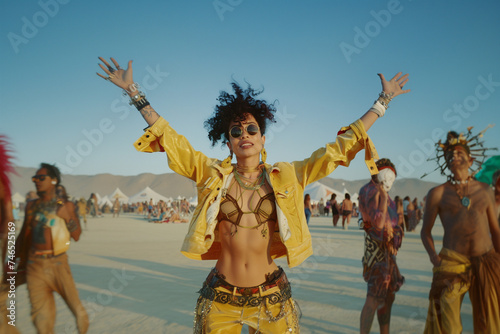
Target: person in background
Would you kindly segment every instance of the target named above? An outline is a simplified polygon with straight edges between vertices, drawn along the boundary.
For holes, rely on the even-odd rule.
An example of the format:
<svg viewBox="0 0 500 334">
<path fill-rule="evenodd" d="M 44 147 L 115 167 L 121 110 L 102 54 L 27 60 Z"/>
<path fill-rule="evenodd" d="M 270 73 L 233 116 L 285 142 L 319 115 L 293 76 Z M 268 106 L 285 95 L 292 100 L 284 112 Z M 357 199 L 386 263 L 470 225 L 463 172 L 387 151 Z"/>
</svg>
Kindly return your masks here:
<svg viewBox="0 0 500 334">
<path fill-rule="evenodd" d="M 411 203 L 410 198 L 409 196 L 405 196 L 403 200 L 404 219 L 405 229 L 405 231 L 409 231 L 410 230 L 409 223 L 409 216 L 408 207 Z"/>
<path fill-rule="evenodd" d="M 119 217 L 119 214 L 121 209 L 121 205 L 118 198 L 115 198 L 115 200 L 113 204 L 112 211 L 113 211 L 113 215 L 112 217 L 114 218 L 116 214 L 116 217 Z"/>
<path fill-rule="evenodd" d="M 376 162 L 379 173 L 372 176 L 372 180 L 361 188 L 359 194 L 359 206 L 363 221 L 363 227 L 365 231 L 365 240 L 364 255 L 362 260 L 363 266 L 363 275 L 368 286 L 366 300 L 361 313 L 360 324 L 360 333 L 365 334 L 369 333 L 376 312 L 379 324 L 380 333 L 389 333 L 392 306 L 395 299 L 395 294 L 404 283 L 404 278 L 401 274 L 396 262 L 396 257 L 398 250 L 401 246 L 404 233 L 403 229 L 400 225 L 396 205 L 388 194 L 397 176 L 394 164 L 388 159 L 383 158 Z"/>
<path fill-rule="evenodd" d="M 322 216 L 324 215 L 324 211 L 325 205 L 323 198 L 322 197 L 318 203 L 317 202 L 318 208 L 318 216 Z"/>
<path fill-rule="evenodd" d="M 336 227 L 340 216 L 339 210 L 339 206 L 336 199 L 337 194 L 332 194 L 330 199 L 332 214 L 333 226 Z"/>
<path fill-rule="evenodd" d="M 31 317 L 34 325 L 39 333 L 53 333 L 56 316 L 55 302 L 53 292 L 57 292 L 64 300 L 75 317 L 79 333 L 86 333 L 89 323 L 87 314 L 79 298 L 77 289 L 71 273 L 66 252 L 69 248 L 71 238 L 78 242 L 81 232 L 80 222 L 74 204 L 68 198 L 65 187 L 61 185 L 61 175 L 58 168 L 53 165 L 42 163 L 36 173 L 32 178 L 39 198 L 27 204 L 23 226 L 16 241 L 16 255 L 19 259 L 18 272 L 26 271 L 26 279 L 31 305 Z"/>
<path fill-rule="evenodd" d="M 87 228 L 87 204 L 84 198 L 80 198 L 80 199 L 76 204 L 78 211 L 78 215 L 82 217 L 84 222 L 85 228 L 86 230 Z"/>
<path fill-rule="evenodd" d="M 327 200 L 325 204 L 324 210 L 324 214 L 328 217 L 330 212 L 330 208 L 331 204 L 329 200 Z"/>
<path fill-rule="evenodd" d="M 348 193 L 345 194 L 345 199 L 343 200 L 341 208 L 342 212 L 342 225 L 343 229 L 347 230 L 352 214 L 352 210 L 353 204 Z"/>
<path fill-rule="evenodd" d="M 313 210 L 311 203 L 310 195 L 308 194 L 306 194 L 304 198 L 304 209 L 306 220 L 307 225 L 309 225 L 310 218 L 312 214 Z"/>
<path fill-rule="evenodd" d="M 404 231 L 404 214 L 403 201 L 400 196 L 396 196 L 394 201 L 396 204 L 397 211 L 398 217 L 398 225 L 402 227 Z"/>
</svg>

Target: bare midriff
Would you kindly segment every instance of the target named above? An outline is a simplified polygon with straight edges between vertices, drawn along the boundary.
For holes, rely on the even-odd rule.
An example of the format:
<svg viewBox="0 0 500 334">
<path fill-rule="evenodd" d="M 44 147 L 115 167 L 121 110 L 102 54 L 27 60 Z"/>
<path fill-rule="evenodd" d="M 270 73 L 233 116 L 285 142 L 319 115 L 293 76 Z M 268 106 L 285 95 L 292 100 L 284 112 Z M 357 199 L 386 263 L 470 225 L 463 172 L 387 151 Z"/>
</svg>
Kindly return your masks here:
<svg viewBox="0 0 500 334">
<path fill-rule="evenodd" d="M 268 233 L 266 238 L 262 237 L 261 229 L 266 228 L 270 231 L 274 231 L 275 227 L 275 222 L 270 221 L 265 223 L 257 229 L 249 229 L 239 228 L 237 233 L 231 236 L 231 228 L 235 229 L 230 221 L 221 221 L 219 224 L 219 232 L 222 248 L 221 255 L 216 265 L 217 270 L 226 277 L 226 281 L 233 285 L 241 287 L 250 287 L 262 284 L 266 279 L 266 275 L 276 270 L 277 266 L 272 259 L 270 255 L 270 249 L 272 237 L 272 233 Z M 256 221 L 252 221 L 248 226 L 254 226 Z M 243 218 L 240 224 L 246 224 Z"/>
<path fill-rule="evenodd" d="M 271 257 L 270 252 L 273 234 L 276 228 L 276 218 L 274 197 L 272 197 L 272 210 L 268 204 L 265 210 L 259 214 L 261 199 L 272 193 L 272 189 L 267 182 L 257 190 L 248 190 L 244 191 L 234 182 L 229 188 L 228 195 L 237 202 L 240 214 L 229 217 L 222 214 L 219 220 L 218 228 L 221 245 L 221 254 L 216 265 L 216 269 L 225 276 L 226 281 L 233 285 L 241 287 L 250 287 L 260 285 L 266 281 L 266 275 L 272 273 L 278 268 Z"/>
</svg>

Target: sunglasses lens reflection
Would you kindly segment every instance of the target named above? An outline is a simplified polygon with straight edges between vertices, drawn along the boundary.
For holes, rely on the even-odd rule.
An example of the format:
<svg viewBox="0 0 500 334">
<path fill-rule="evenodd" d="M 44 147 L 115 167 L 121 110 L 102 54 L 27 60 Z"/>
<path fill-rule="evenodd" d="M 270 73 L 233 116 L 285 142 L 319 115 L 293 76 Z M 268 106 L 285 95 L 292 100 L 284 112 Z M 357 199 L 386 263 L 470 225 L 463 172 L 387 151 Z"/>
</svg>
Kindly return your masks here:
<svg viewBox="0 0 500 334">
<path fill-rule="evenodd" d="M 259 129 L 256 124 L 251 124 L 247 127 L 246 132 L 247 130 L 248 134 L 252 135 L 256 135 L 258 133 Z"/>
<path fill-rule="evenodd" d="M 242 129 L 240 127 L 236 126 L 232 127 L 234 128 L 231 128 L 230 133 L 231 137 L 236 138 L 240 137 L 242 134 Z"/>
<path fill-rule="evenodd" d="M 233 126 L 230 130 L 230 136 L 234 138 L 238 138 L 243 135 L 243 131 L 242 127 L 238 126 Z M 258 126 L 254 124 L 250 124 L 245 128 L 248 134 L 254 136 L 252 135 L 256 135 L 259 131 L 259 127 Z"/>
</svg>

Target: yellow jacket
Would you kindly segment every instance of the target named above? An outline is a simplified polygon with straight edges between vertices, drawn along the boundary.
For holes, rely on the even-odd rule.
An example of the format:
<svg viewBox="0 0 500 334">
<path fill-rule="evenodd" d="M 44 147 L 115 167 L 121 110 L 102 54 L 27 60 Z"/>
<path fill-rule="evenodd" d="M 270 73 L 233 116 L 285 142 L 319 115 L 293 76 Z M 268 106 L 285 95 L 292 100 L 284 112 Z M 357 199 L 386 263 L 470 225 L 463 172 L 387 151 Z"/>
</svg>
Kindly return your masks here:
<svg viewBox="0 0 500 334">
<path fill-rule="evenodd" d="M 378 173 L 374 160 L 379 157 L 366 132 L 362 121 L 358 120 L 347 127 L 342 128 L 335 141 L 317 150 L 307 159 L 290 163 L 278 162 L 273 165 L 265 164 L 267 178 L 274 191 L 276 200 L 279 231 L 275 231 L 271 248 L 272 259 L 286 255 L 290 267 L 297 266 L 313 253 L 310 233 L 305 218 L 303 201 L 304 189 L 307 185 L 328 175 L 339 165 L 348 166 L 350 162 L 361 149 L 365 148 L 365 161 L 372 175 Z M 209 158 L 193 148 L 184 136 L 178 134 L 161 116 L 134 144 L 137 150 L 145 152 L 166 152 L 169 166 L 175 172 L 196 182 L 198 193 L 198 205 L 195 210 L 186 236 L 181 251 L 188 258 L 200 260 L 215 260 L 219 258 L 221 247 L 217 228 L 217 217 L 221 200 L 232 176 L 233 167 L 223 168 L 220 160 Z"/>
</svg>

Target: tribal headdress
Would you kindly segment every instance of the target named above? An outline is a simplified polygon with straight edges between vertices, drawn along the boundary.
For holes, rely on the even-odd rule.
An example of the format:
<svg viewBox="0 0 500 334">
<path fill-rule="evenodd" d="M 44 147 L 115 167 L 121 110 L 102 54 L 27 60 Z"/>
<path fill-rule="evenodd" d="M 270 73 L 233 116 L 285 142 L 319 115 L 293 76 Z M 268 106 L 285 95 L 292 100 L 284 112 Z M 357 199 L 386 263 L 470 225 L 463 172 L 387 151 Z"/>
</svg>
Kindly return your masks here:
<svg viewBox="0 0 500 334">
<path fill-rule="evenodd" d="M 483 134 L 494 125 L 490 125 L 474 136 L 471 131 L 474 127 L 467 127 L 467 134 L 462 133 L 458 134 L 457 132 L 453 131 L 448 132 L 446 141 L 443 144 L 440 139 L 436 145 L 436 157 L 427 159 L 429 161 L 436 160 L 438 165 L 434 171 L 439 170 L 442 175 L 449 176 L 448 168 L 449 156 L 452 155 L 455 148 L 460 147 L 466 151 L 473 160 L 473 163 L 470 169 L 472 177 L 481 169 L 483 163 L 488 156 L 485 151 L 492 150 L 497 150 L 497 148 L 485 148 L 482 140 Z M 429 172 L 421 176 L 422 178 L 430 174 Z"/>
</svg>

